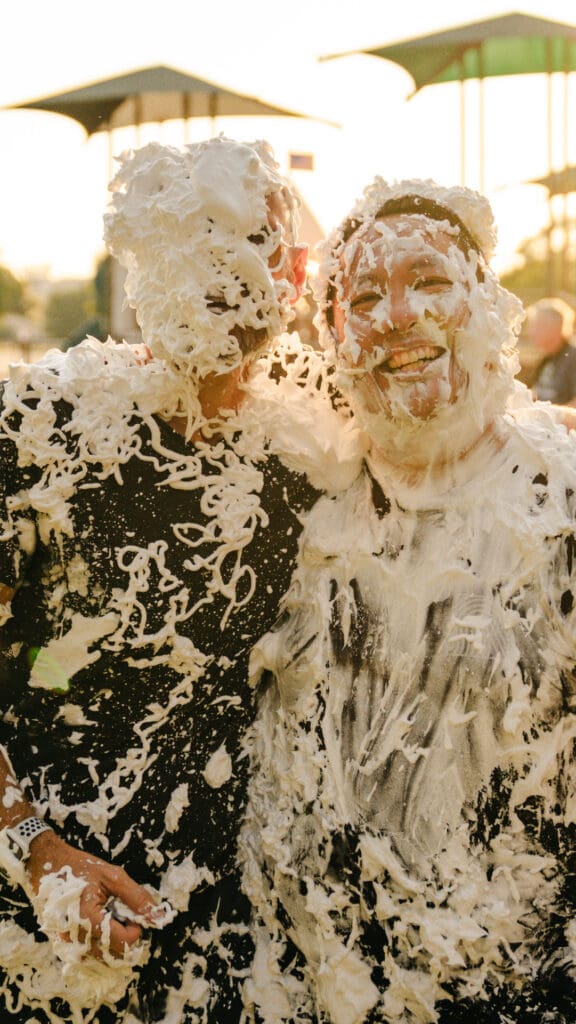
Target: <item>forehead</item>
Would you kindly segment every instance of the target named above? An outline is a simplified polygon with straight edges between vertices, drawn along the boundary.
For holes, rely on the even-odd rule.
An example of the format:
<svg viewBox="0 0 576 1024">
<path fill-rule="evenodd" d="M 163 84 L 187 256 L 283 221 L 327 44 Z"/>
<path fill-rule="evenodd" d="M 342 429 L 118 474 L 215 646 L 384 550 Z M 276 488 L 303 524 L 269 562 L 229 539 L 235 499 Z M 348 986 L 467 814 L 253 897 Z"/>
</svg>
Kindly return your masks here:
<svg viewBox="0 0 576 1024">
<path fill-rule="evenodd" d="M 396 214 L 379 219 L 367 226 L 359 229 L 348 241 L 344 247 L 340 261 L 345 274 L 352 275 L 359 271 L 382 264 L 391 266 L 398 262 L 416 263 L 446 256 L 458 243 L 456 231 L 444 222 L 438 222 L 420 214 Z"/>
</svg>

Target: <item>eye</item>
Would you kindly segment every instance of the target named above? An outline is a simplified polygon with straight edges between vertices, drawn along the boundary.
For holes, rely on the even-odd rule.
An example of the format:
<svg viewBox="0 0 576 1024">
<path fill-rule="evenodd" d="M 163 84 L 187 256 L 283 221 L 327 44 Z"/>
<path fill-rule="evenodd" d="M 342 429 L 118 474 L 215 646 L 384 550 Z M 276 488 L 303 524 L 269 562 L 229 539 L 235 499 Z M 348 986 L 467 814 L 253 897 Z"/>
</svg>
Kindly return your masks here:
<svg viewBox="0 0 576 1024">
<path fill-rule="evenodd" d="M 450 279 L 439 275 L 430 275 L 416 279 L 412 287 L 416 290 L 422 290 L 436 292 L 446 290 L 452 287 L 453 283 Z"/>
<path fill-rule="evenodd" d="M 367 308 L 376 304 L 381 300 L 382 296 L 379 292 L 365 292 L 353 298 L 350 303 L 350 309 L 360 309 Z"/>
</svg>

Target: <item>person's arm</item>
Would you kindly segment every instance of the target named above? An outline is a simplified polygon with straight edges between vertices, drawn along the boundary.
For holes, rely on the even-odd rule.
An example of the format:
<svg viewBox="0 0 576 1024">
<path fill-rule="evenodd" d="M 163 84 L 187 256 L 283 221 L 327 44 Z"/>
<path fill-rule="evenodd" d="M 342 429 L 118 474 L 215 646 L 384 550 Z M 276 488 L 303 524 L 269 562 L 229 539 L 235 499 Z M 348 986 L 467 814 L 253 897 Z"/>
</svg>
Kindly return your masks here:
<svg viewBox="0 0 576 1024">
<path fill-rule="evenodd" d="M 124 870 L 70 845 L 51 828 L 31 838 L 25 860 L 12 856 L 12 838 L 5 831 L 28 819 L 37 817 L 37 811 L 27 798 L 15 776 L 6 751 L 0 745 L 0 852 L 4 870 L 13 884 L 21 885 L 39 917 L 42 917 L 42 894 L 37 898 L 43 880 L 50 881 L 47 876 L 70 872 L 86 883 L 79 896 L 79 916 L 87 922 L 91 937 L 90 950 L 96 957 L 104 952 L 106 943 L 101 941 L 104 918 L 110 923 L 109 949 L 113 954 L 121 955 L 125 947 L 133 947 L 141 937 L 142 926 L 162 925 L 166 919 L 156 906 L 154 896 L 128 876 Z M 11 603 L 15 593 L 15 581 L 23 575 L 23 568 L 33 546 L 31 539 L 24 529 L 27 521 L 24 517 L 7 530 L 3 543 L 0 582 L 0 623 L 10 622 L 12 614 Z M 6 498 L 31 482 L 31 478 L 24 481 L 16 474 L 16 451 L 11 442 L 0 434 L 0 508 L 6 509 Z M 139 920 L 119 920 L 109 913 L 112 901 L 120 901 Z M 11 668 L 6 664 L 5 670 L 7 679 Z M 106 925 L 104 935 L 109 931 Z"/>
<path fill-rule="evenodd" d="M 124 870 L 69 845 L 50 828 L 35 836 L 30 842 L 28 858 L 20 864 L 17 860 L 13 880 L 20 883 L 33 901 L 44 876 L 58 873 L 68 867 L 76 878 L 83 879 L 86 883 L 80 897 L 80 917 L 89 923 L 91 928 L 91 953 L 98 957 L 102 951 L 101 940 L 103 922 L 111 900 L 118 899 L 145 925 L 154 926 L 157 907 L 151 894 L 131 879 Z M 37 813 L 26 797 L 14 775 L 5 754 L 0 747 L 0 840 L 5 835 L 4 830 L 10 829 L 29 818 L 35 818 Z M 120 956 L 126 947 L 132 947 L 139 941 L 142 931 L 141 924 L 130 921 L 119 921 L 113 915 L 110 919 L 110 952 Z"/>
</svg>

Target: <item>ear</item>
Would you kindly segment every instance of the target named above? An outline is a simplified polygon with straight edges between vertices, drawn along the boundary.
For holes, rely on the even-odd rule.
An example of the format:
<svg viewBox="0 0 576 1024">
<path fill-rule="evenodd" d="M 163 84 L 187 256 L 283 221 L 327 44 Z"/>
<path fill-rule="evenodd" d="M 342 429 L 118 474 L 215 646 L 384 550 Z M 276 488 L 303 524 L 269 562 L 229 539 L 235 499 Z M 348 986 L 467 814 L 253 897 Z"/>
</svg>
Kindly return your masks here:
<svg viewBox="0 0 576 1024">
<path fill-rule="evenodd" d="M 291 303 L 295 303 L 301 295 L 306 281 L 306 271 L 308 255 L 308 245 L 299 245 L 291 247 L 290 257 L 292 274 L 292 282 L 296 290 L 296 294 Z"/>
</svg>

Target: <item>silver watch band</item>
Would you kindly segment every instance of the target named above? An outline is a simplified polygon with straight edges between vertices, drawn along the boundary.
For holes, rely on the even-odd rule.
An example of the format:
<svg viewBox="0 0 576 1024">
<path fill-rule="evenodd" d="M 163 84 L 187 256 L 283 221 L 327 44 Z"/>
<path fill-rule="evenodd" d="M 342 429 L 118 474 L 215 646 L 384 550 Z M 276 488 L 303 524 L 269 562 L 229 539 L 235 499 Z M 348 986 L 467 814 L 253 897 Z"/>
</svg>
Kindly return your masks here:
<svg viewBox="0 0 576 1024">
<path fill-rule="evenodd" d="M 33 839 L 44 831 L 48 830 L 52 827 L 41 819 L 35 816 L 31 816 L 13 826 L 6 827 L 3 831 L 10 851 L 18 860 L 22 862 L 28 859 L 30 851 L 30 845 Z"/>
</svg>

